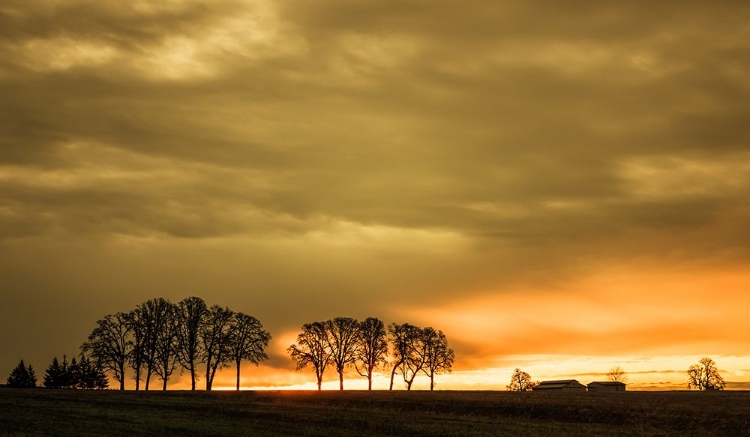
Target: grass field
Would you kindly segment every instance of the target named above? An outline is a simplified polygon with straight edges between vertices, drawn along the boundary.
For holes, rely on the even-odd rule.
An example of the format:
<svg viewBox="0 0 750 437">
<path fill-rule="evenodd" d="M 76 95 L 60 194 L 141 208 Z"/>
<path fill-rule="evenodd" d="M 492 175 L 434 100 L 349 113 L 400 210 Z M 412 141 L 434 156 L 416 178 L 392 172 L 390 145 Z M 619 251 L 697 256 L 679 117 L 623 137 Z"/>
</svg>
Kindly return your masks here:
<svg viewBox="0 0 750 437">
<path fill-rule="evenodd" d="M 34 389 L 1 389 L 0 394 L 0 436 L 243 436 L 634 436 L 733 436 L 750 435 L 750 392 L 644 392 L 563 394 L 557 393 L 459 392 L 446 391 L 428 392 L 347 391 L 343 392 L 159 392 L 77 391 Z"/>
</svg>

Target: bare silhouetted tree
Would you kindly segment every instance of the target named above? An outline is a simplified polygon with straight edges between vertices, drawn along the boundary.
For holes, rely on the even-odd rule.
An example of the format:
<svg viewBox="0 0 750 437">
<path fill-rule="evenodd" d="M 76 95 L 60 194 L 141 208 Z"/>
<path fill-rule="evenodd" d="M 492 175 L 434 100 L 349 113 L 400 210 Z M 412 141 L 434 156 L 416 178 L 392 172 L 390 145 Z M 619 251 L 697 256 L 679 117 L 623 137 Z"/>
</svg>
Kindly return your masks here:
<svg viewBox="0 0 750 437">
<path fill-rule="evenodd" d="M 422 340 L 425 353 L 425 362 L 423 370 L 430 379 L 430 390 L 434 390 L 434 380 L 436 375 L 440 373 L 452 371 L 452 365 L 455 359 L 454 351 L 448 347 L 448 342 L 445 334 L 441 331 L 436 331 L 430 327 L 426 327 L 422 333 Z"/>
<path fill-rule="evenodd" d="M 539 384 L 536 382 L 532 381 L 530 375 L 526 372 L 518 368 L 516 368 L 513 373 L 510 384 L 506 387 L 510 391 L 517 391 L 521 392 L 526 391 L 530 391 Z"/>
<path fill-rule="evenodd" d="M 178 356 L 179 350 L 178 335 L 180 328 L 180 320 L 178 316 L 178 306 L 168 301 L 168 307 L 160 310 L 163 321 L 159 322 L 160 328 L 156 333 L 154 348 L 155 352 L 154 360 L 155 372 L 163 382 L 162 389 L 166 391 L 168 381 L 176 368 L 178 363 Z"/>
<path fill-rule="evenodd" d="M 359 323 L 356 319 L 344 317 L 337 317 L 325 322 L 325 326 L 328 333 L 326 337 L 329 354 L 332 363 L 339 376 L 340 386 L 340 390 L 344 390 L 344 373 L 345 367 L 354 363 L 357 351 L 359 332 Z"/>
<path fill-rule="evenodd" d="M 620 366 L 616 366 L 611 368 L 607 374 L 607 379 L 612 382 L 620 382 L 624 383 L 627 379 L 627 376 L 624 370 Z"/>
<path fill-rule="evenodd" d="M 146 344 L 148 324 L 143 307 L 139 306 L 129 312 L 126 319 L 130 330 L 128 363 L 134 371 L 135 389 L 136 391 L 140 390 L 140 383 L 143 379 L 142 372 L 143 372 L 146 359 Z"/>
<path fill-rule="evenodd" d="M 191 378 L 191 389 L 196 390 L 197 361 L 198 363 L 202 354 L 200 335 L 203 326 L 206 322 L 206 318 L 208 313 L 208 309 L 205 302 L 200 297 L 188 297 L 178 303 L 177 316 L 178 321 L 177 344 L 178 360 L 183 367 L 190 372 Z"/>
<path fill-rule="evenodd" d="M 726 383 L 719 373 L 716 363 L 711 358 L 705 357 L 700 360 L 698 364 L 692 365 L 688 370 L 688 389 L 695 388 L 699 390 L 704 390 L 708 391 L 713 390 L 721 390 L 725 388 Z"/>
<path fill-rule="evenodd" d="M 299 370 L 311 365 L 316 374 L 317 383 L 317 387 L 320 392 L 324 373 L 326 368 L 330 364 L 331 360 L 328 350 L 328 332 L 323 322 L 312 322 L 314 323 L 302 325 L 302 332 L 298 335 L 296 344 L 291 345 L 287 350 L 291 357 L 296 362 L 296 369 Z"/>
<path fill-rule="evenodd" d="M 88 355 L 104 370 L 112 373 L 113 378 L 120 383 L 120 390 L 125 390 L 125 370 L 130 354 L 130 343 L 129 339 L 131 330 L 127 314 L 121 312 L 114 315 L 108 315 L 96 322 L 96 326 L 85 343 L 81 346 L 81 350 Z"/>
<path fill-rule="evenodd" d="M 134 312 L 142 333 L 143 338 L 141 348 L 142 354 L 142 362 L 145 373 L 145 390 L 149 389 L 151 376 L 159 371 L 157 361 L 160 350 L 160 342 L 161 338 L 168 330 L 166 326 L 169 322 L 172 315 L 173 310 L 171 302 L 163 298 L 155 298 L 138 305 Z"/>
<path fill-rule="evenodd" d="M 426 355 L 426 349 L 423 341 L 422 330 L 418 327 L 407 323 L 401 324 L 392 323 L 388 328 L 392 347 L 393 365 L 391 376 L 389 389 L 392 390 L 395 374 L 400 373 L 403 377 L 409 391 L 416 376 L 424 367 Z"/>
<path fill-rule="evenodd" d="M 206 365 L 206 390 L 209 391 L 212 389 L 214 378 L 219 368 L 227 367 L 233 358 L 231 354 L 230 345 L 231 332 L 230 332 L 233 316 L 233 312 L 228 308 L 215 305 L 209 309 L 206 317 L 206 321 L 203 325 L 199 337 L 201 342 L 203 353 L 202 360 Z"/>
<path fill-rule="evenodd" d="M 356 351 L 355 362 L 355 367 L 357 372 L 368 379 L 368 390 L 372 390 L 372 380 L 374 370 L 385 363 L 388 350 L 387 334 L 384 324 L 380 319 L 369 317 L 360 323 L 359 330 L 358 346 Z"/>
<path fill-rule="evenodd" d="M 245 360 L 256 365 L 269 358 L 265 350 L 270 342 L 271 334 L 264 330 L 260 321 L 254 317 L 243 313 L 235 313 L 231 323 L 230 334 L 230 352 L 236 364 L 236 389 L 240 391 L 240 376 L 241 362 Z"/>
</svg>

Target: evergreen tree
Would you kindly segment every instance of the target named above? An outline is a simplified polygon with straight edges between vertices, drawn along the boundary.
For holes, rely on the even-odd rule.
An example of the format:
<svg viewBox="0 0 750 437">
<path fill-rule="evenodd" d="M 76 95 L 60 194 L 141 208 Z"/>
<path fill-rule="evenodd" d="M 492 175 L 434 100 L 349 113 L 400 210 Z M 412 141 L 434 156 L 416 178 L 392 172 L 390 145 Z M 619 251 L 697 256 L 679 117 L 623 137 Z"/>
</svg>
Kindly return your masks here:
<svg viewBox="0 0 750 437">
<path fill-rule="evenodd" d="M 76 388 L 83 389 L 93 389 L 93 380 L 92 376 L 93 370 L 91 362 L 86 356 L 80 355 L 77 365 L 76 375 L 75 376 Z"/>
<path fill-rule="evenodd" d="M 82 354 L 80 355 L 78 363 L 78 371 L 77 388 L 84 389 L 104 389 L 108 387 L 108 381 L 103 368 L 89 358 Z"/>
<path fill-rule="evenodd" d="M 61 364 L 61 370 L 59 382 L 59 388 L 71 388 L 72 384 L 72 380 L 70 372 L 70 363 L 68 363 L 66 354 L 63 357 L 63 361 Z"/>
<path fill-rule="evenodd" d="M 49 388 L 61 388 L 62 386 L 63 368 L 55 355 L 51 364 L 47 368 L 44 376 L 43 383 L 44 387 Z"/>
<path fill-rule="evenodd" d="M 106 373 L 102 366 L 98 363 L 94 363 L 92 367 L 93 369 L 93 375 L 92 379 L 93 385 L 92 389 L 103 390 L 109 388 L 109 381 L 107 377 Z"/>
<path fill-rule="evenodd" d="M 74 357 L 69 364 L 65 355 L 62 363 L 55 357 L 47 369 L 44 379 L 44 387 L 51 388 L 101 389 L 106 389 L 109 385 L 108 379 L 102 366 L 85 355 L 81 354 L 78 359 Z"/>
<path fill-rule="evenodd" d="M 34 371 L 33 367 L 29 364 L 27 367 L 28 380 L 28 384 L 27 387 L 36 387 L 37 385 L 37 378 Z"/>
<path fill-rule="evenodd" d="M 66 379 L 67 383 L 66 388 L 79 388 L 81 381 L 81 371 L 80 366 L 78 362 L 74 356 L 71 361 L 66 375 Z"/>
<path fill-rule="evenodd" d="M 7 385 L 10 387 L 26 388 L 35 387 L 37 382 L 35 373 L 31 365 L 26 366 L 22 359 L 17 366 L 11 372 L 11 373 L 7 379 Z"/>
</svg>

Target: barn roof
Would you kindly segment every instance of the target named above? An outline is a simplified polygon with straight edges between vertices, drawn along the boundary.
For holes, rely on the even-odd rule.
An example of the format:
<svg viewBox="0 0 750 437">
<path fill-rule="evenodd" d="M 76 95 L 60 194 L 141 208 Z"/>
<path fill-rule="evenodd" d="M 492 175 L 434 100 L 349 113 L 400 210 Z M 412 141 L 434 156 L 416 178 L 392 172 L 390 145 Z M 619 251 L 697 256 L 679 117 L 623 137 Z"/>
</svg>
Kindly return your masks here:
<svg viewBox="0 0 750 437">
<path fill-rule="evenodd" d="M 540 389 L 559 389 L 571 386 L 578 386 L 585 387 L 576 380 L 552 380 L 550 381 L 543 381 L 538 385 L 534 388 L 535 390 Z"/>
</svg>

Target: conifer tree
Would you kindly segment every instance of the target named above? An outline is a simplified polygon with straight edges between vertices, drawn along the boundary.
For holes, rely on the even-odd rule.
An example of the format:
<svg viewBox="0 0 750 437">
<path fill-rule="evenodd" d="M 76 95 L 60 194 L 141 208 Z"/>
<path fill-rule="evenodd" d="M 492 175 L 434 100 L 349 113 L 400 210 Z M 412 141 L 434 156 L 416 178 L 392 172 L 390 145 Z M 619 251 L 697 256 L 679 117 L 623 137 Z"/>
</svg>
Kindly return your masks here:
<svg viewBox="0 0 750 437">
<path fill-rule="evenodd" d="M 67 355 L 63 355 L 63 360 L 60 367 L 61 367 L 59 383 L 59 388 L 72 388 L 74 384 L 71 373 L 71 364 L 67 360 Z"/>
<path fill-rule="evenodd" d="M 67 384 L 66 388 L 79 388 L 81 377 L 80 366 L 78 362 L 75 357 L 73 357 L 68 367 L 66 375 L 66 380 Z"/>
<path fill-rule="evenodd" d="M 61 388 L 62 376 L 63 371 L 62 366 L 59 361 L 55 355 L 52 362 L 46 370 L 43 380 L 43 386 L 47 388 Z"/>
<path fill-rule="evenodd" d="M 102 367 L 85 355 L 81 354 L 78 363 L 78 374 L 77 387 L 81 389 L 104 389 L 108 387 L 108 381 L 105 373 Z"/>
<path fill-rule="evenodd" d="M 27 367 L 28 383 L 27 387 L 36 387 L 37 385 L 37 378 L 35 374 L 35 372 L 31 364 L 30 366 L 30 363 Z"/>
<path fill-rule="evenodd" d="M 61 364 L 56 356 L 48 367 L 45 374 L 43 385 L 47 388 L 65 388 L 88 389 L 104 389 L 108 388 L 109 384 L 104 368 L 97 362 L 92 360 L 87 356 L 82 353 L 76 360 L 75 356 L 68 365 L 66 356 Z"/>
<path fill-rule="evenodd" d="M 107 377 L 106 373 L 104 369 L 101 365 L 97 363 L 93 363 L 93 371 L 92 375 L 93 389 L 102 390 L 109 388 L 109 381 Z"/>
<path fill-rule="evenodd" d="M 23 360 L 20 360 L 19 364 L 11 371 L 11 373 L 7 379 L 7 384 L 9 387 L 26 388 L 36 387 L 37 379 L 34 371 L 31 365 L 26 366 Z"/>
</svg>

